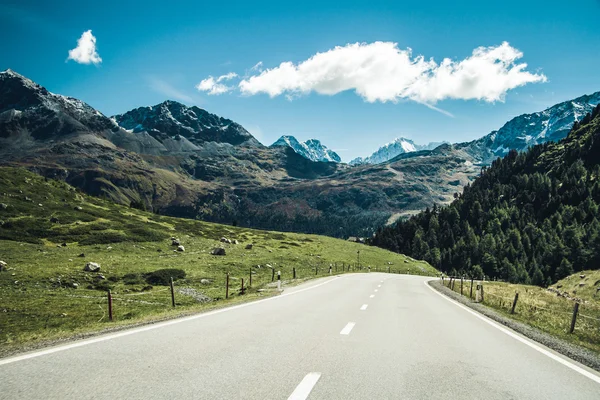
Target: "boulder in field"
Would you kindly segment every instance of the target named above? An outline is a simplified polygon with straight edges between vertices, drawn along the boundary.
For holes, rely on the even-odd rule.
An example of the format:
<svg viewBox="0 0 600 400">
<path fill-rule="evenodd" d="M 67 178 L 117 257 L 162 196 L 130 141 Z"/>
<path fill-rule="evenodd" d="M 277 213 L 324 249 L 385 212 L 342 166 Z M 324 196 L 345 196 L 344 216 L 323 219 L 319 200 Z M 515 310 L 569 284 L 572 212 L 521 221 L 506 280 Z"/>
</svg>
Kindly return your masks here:
<svg viewBox="0 0 600 400">
<path fill-rule="evenodd" d="M 89 262 L 85 264 L 84 271 L 89 272 L 96 272 L 100 271 L 100 264 L 93 262 Z"/>
<path fill-rule="evenodd" d="M 180 243 L 179 239 L 172 239 L 172 246 L 180 246 L 181 243 Z"/>
<path fill-rule="evenodd" d="M 74 210 L 78 211 L 82 211 L 84 209 L 82 208 L 83 207 L 78 206 L 74 207 Z"/>
<path fill-rule="evenodd" d="M 1 203 L 0 206 L 1 209 L 7 209 L 8 207 L 8 205 L 4 203 Z"/>
<path fill-rule="evenodd" d="M 236 245 L 240 243 L 239 242 L 237 239 L 235 239 L 231 242 Z"/>
<path fill-rule="evenodd" d="M 0 261 L 0 271 L 3 271 L 7 269 L 7 265 L 8 265 L 6 262 L 2 261 Z"/>
<path fill-rule="evenodd" d="M 253 244 L 247 244 L 245 247 L 245 249 L 250 250 L 253 248 Z"/>
<path fill-rule="evenodd" d="M 184 246 L 183 245 L 179 245 L 177 248 L 177 251 L 182 252 L 186 251 L 185 250 Z"/>
<path fill-rule="evenodd" d="M 225 249 L 223 248 L 217 247 L 219 248 L 215 248 L 211 251 L 211 255 L 225 256 L 226 254 Z"/>
</svg>

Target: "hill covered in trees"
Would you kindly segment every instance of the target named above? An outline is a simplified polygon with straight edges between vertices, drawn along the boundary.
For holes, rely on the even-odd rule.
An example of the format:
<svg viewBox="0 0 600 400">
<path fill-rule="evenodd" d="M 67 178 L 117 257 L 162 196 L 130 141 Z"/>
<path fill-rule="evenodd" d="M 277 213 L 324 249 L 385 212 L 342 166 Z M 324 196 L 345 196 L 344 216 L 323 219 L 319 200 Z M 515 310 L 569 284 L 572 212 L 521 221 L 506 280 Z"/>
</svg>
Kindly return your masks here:
<svg viewBox="0 0 600 400">
<path fill-rule="evenodd" d="M 600 268 L 600 216 L 598 212 L 600 201 L 600 105 L 592 113 L 585 116 L 580 123 L 576 122 L 568 136 L 558 143 L 550 142 L 535 146 L 522 153 L 513 150 L 503 158 L 495 161 L 448 206 L 440 208 L 436 206 L 389 227 L 381 228 L 371 240 L 371 244 L 425 260 L 445 272 L 452 274 L 465 274 L 476 277 L 487 276 L 514 282 L 548 285 L 577 271 Z"/>
</svg>

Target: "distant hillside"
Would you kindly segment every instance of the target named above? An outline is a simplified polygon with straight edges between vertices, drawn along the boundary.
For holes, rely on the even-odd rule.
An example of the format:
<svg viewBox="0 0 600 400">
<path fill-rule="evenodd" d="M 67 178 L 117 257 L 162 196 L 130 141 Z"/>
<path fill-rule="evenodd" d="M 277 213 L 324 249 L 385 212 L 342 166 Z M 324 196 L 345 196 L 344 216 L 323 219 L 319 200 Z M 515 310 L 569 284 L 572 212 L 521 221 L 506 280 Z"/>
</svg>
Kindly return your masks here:
<svg viewBox="0 0 600 400">
<path fill-rule="evenodd" d="M 600 224 L 598 211 L 600 203 L 600 105 L 592 113 L 575 123 L 567 138 L 557 143 L 550 142 L 535 146 L 522 154 L 512 149 L 505 158 L 495 161 L 450 205 L 442 208 L 434 207 L 392 227 L 380 229 L 372 240 L 371 244 L 426 260 L 450 274 L 465 273 L 476 276 L 486 275 L 514 282 L 548 285 L 577 271 L 600 268 Z"/>
</svg>

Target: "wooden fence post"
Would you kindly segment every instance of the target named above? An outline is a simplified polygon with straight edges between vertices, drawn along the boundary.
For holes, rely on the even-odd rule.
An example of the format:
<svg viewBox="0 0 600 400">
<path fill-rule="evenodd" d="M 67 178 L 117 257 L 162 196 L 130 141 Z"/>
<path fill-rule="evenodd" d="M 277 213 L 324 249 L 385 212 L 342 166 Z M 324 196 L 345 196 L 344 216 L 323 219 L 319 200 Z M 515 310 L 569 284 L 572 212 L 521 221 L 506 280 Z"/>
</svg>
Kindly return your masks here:
<svg viewBox="0 0 600 400">
<path fill-rule="evenodd" d="M 474 298 L 473 297 L 473 278 L 471 278 L 470 289 L 470 299 Z"/>
<path fill-rule="evenodd" d="M 229 295 L 229 273 L 227 273 L 226 276 L 226 299 L 228 299 Z"/>
<path fill-rule="evenodd" d="M 112 321 L 113 321 L 113 304 L 111 291 L 110 288 L 107 292 L 108 300 L 108 306 L 109 320 Z"/>
<path fill-rule="evenodd" d="M 249 279 L 249 283 L 248 287 L 250 288 L 252 285 L 252 266 L 250 269 Z"/>
<path fill-rule="evenodd" d="M 274 267 L 272 267 L 272 282 L 274 282 L 275 272 Z"/>
<path fill-rule="evenodd" d="M 173 279 L 171 276 L 170 281 L 171 297 L 172 303 L 172 307 L 175 307 L 175 302 L 174 285 Z"/>
<path fill-rule="evenodd" d="M 461 281 L 460 285 L 461 291 L 461 297 L 463 294 L 463 278 L 461 275 Z"/>
<path fill-rule="evenodd" d="M 513 314 L 515 313 L 515 310 L 518 299 L 519 294 L 516 291 L 515 296 L 512 306 L 511 311 L 510 313 Z"/>
<path fill-rule="evenodd" d="M 293 279 L 296 279 L 296 269 L 297 268 L 293 267 Z"/>
<path fill-rule="evenodd" d="M 241 278 L 241 294 L 243 295 L 245 293 L 244 284 L 244 278 Z"/>
<path fill-rule="evenodd" d="M 570 328 L 569 333 L 573 333 L 575 328 L 578 311 L 579 307 L 579 303 L 577 302 L 575 302 L 573 312 Z"/>
</svg>

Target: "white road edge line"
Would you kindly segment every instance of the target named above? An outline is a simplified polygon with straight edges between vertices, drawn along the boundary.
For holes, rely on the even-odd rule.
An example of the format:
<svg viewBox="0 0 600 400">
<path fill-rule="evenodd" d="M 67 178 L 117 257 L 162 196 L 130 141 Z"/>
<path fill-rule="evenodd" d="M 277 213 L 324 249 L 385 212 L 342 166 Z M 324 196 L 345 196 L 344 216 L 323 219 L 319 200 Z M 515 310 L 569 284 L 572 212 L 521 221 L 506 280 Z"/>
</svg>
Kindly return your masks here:
<svg viewBox="0 0 600 400">
<path fill-rule="evenodd" d="M 349 322 L 342 330 L 340 333 L 342 335 L 349 335 L 351 331 L 355 325 L 355 323 L 353 322 Z"/>
<path fill-rule="evenodd" d="M 362 311 L 366 310 L 368 306 L 368 304 L 364 304 L 360 309 Z"/>
<path fill-rule="evenodd" d="M 600 383 L 600 377 L 559 356 L 547 350 L 530 340 L 525 338 L 506 328 L 485 316 L 476 312 L 439 292 L 430 286 L 427 281 L 424 281 L 425 286 L 443 298 L 453 303 L 457 306 L 470 313 L 481 320 L 496 328 L 509 336 L 547 356 L 552 359 L 577 372 L 598 383 Z"/>
<path fill-rule="evenodd" d="M 374 292 L 378 292 L 378 289 L 375 289 Z"/>
<path fill-rule="evenodd" d="M 312 390 L 320 378 L 322 373 L 315 372 L 311 372 L 305 376 L 295 389 L 293 393 L 288 397 L 288 400 L 303 400 L 307 399 Z"/>
<path fill-rule="evenodd" d="M 76 342 L 43 350 L 3 359 L 0 359 L 0 366 L 15 362 L 38 357 L 87 345 L 101 342 L 117 338 L 160 328 L 185 322 L 210 316 L 274 300 L 304 292 L 328 284 L 340 278 L 335 277 L 324 282 L 302 289 L 293 292 L 255 301 L 232 306 L 212 311 L 149 325 L 143 327 L 130 329 L 116 333 L 85 340 L 77 341 Z"/>
<path fill-rule="evenodd" d="M 374 295 L 370 295 L 370 298 L 374 298 L 376 296 Z M 0 365 L 1 365 L 1 364 L 0 363 Z"/>
</svg>

